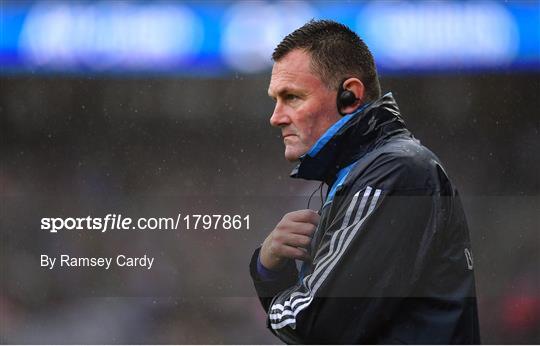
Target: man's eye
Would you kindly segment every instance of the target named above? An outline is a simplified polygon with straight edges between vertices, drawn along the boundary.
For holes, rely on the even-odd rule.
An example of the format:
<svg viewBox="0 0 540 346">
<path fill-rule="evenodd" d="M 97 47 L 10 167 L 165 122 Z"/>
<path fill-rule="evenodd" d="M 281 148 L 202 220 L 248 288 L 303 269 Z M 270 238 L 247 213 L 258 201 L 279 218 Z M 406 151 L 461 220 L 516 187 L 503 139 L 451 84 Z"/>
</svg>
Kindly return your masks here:
<svg viewBox="0 0 540 346">
<path fill-rule="evenodd" d="M 298 97 L 297 96 L 292 94 L 288 94 L 287 96 L 286 94 L 286 99 L 291 101 L 294 100 L 298 99 Z"/>
</svg>

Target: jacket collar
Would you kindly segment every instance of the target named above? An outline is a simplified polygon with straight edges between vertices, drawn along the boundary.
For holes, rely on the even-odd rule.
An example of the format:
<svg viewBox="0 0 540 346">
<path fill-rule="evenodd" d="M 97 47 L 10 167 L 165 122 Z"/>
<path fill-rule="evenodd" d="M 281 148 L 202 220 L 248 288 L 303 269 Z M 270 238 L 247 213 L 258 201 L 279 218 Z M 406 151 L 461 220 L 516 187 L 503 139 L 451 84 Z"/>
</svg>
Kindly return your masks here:
<svg viewBox="0 0 540 346">
<path fill-rule="evenodd" d="M 335 180 L 336 175 L 340 170 L 361 158 L 385 138 L 397 133 L 410 133 L 406 130 L 404 122 L 400 115 L 398 106 L 391 93 L 388 93 L 381 98 L 369 104 L 365 105 L 353 113 L 346 115 L 328 129 L 318 140 L 307 153 L 300 157 L 300 162 L 291 173 L 290 177 L 322 181 L 331 186 Z"/>
</svg>

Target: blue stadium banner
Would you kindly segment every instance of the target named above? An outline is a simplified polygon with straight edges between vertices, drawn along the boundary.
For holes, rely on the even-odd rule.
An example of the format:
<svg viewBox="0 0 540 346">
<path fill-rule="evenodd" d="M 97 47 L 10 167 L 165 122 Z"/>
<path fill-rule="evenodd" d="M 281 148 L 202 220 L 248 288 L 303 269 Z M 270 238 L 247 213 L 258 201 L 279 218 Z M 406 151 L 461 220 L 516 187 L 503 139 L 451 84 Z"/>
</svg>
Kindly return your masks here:
<svg viewBox="0 0 540 346">
<path fill-rule="evenodd" d="M 333 19 L 348 25 L 362 37 L 373 51 L 380 71 L 395 73 L 445 71 L 508 70 L 540 70 L 540 6 L 536 1 L 498 2 L 481 1 L 477 2 L 339 2 L 277 1 L 203 2 L 88 1 L 1 1 L 0 61 L 2 74 L 34 73 L 133 74 L 166 74 L 188 76 L 226 76 L 232 73 L 250 74 L 268 70 L 271 65 L 270 55 L 276 44 L 289 32 L 311 19 Z"/>
</svg>

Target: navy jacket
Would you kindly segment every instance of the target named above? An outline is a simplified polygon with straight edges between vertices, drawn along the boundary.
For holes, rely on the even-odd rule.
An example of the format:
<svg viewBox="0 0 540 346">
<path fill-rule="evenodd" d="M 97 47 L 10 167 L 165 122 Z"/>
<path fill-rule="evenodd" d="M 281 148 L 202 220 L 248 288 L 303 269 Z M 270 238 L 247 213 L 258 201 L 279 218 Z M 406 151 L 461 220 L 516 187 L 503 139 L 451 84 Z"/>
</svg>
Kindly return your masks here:
<svg viewBox="0 0 540 346">
<path fill-rule="evenodd" d="M 312 343 L 379 344 L 412 343 L 475 344 L 480 343 L 472 257 L 467 224 L 459 197 L 437 157 L 412 136 L 406 128 L 392 95 L 388 94 L 354 113 L 347 115 L 331 127 L 301 159 L 291 176 L 298 178 L 323 181 L 330 187 L 311 245 L 312 263 L 304 263 L 300 272 L 292 260 L 271 280 L 261 278 L 257 269 L 258 249 L 254 253 L 250 266 L 251 274 L 261 302 L 268 315 L 268 328 L 285 343 Z"/>
</svg>

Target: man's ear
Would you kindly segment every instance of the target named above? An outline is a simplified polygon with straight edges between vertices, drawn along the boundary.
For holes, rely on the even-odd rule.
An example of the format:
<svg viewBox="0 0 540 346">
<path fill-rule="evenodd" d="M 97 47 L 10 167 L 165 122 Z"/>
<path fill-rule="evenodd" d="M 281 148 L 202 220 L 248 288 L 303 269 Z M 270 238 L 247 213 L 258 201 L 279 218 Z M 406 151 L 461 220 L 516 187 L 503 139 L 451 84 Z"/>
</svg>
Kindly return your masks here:
<svg viewBox="0 0 540 346">
<path fill-rule="evenodd" d="M 354 94 L 357 100 L 353 103 L 344 107 L 340 110 L 342 114 L 348 114 L 353 112 L 357 109 L 364 104 L 365 88 L 363 83 L 357 78 L 347 78 L 343 83 L 343 88 L 346 92 L 348 90 Z"/>
</svg>

